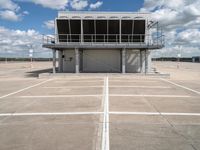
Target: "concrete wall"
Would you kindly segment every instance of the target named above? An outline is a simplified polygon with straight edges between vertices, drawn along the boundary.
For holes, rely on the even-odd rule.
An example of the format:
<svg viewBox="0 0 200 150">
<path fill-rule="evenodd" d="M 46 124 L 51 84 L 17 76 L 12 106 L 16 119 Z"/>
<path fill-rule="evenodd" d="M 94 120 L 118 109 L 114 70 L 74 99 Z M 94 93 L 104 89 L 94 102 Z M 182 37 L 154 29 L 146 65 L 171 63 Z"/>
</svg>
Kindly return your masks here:
<svg viewBox="0 0 200 150">
<path fill-rule="evenodd" d="M 129 73 L 135 73 L 140 72 L 140 54 L 139 50 L 126 50 L 126 72 Z"/>
<path fill-rule="evenodd" d="M 110 73 L 114 72 L 118 73 L 122 72 L 122 50 L 117 49 L 115 50 L 79 50 L 79 64 L 80 72 L 110 72 Z M 125 67 L 126 73 L 137 73 L 142 72 L 140 73 L 145 73 L 145 66 L 146 68 L 146 73 L 151 72 L 151 55 L 150 51 L 147 50 L 145 54 L 145 50 L 139 51 L 141 50 L 126 50 L 126 54 L 125 61 L 126 66 Z M 59 72 L 69 72 L 74 73 L 75 71 L 75 58 L 75 50 L 65 50 L 59 52 Z M 145 56 L 146 53 L 146 57 Z M 146 62 L 145 61 L 146 58 Z"/>
</svg>

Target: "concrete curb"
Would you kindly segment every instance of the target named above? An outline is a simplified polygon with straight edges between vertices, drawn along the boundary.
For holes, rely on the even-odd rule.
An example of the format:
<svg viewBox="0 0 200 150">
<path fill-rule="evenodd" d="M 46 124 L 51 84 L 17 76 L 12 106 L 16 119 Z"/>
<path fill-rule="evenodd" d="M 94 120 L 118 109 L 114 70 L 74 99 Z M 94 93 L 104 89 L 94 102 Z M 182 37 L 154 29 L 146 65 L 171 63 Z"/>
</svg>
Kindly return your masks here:
<svg viewBox="0 0 200 150">
<path fill-rule="evenodd" d="M 57 74 L 49 73 L 42 73 L 38 75 L 38 78 L 58 78 L 75 77 L 81 77 L 85 76 L 94 77 L 98 77 L 107 75 L 110 76 L 117 76 L 121 75 L 119 76 L 130 77 L 146 77 L 144 76 L 148 77 L 163 78 L 170 78 L 170 74 L 164 73 L 150 73 L 146 74 L 142 73 L 128 73 L 124 74 L 120 73 L 77 73 L 79 74 L 73 73 L 55 73 Z"/>
</svg>

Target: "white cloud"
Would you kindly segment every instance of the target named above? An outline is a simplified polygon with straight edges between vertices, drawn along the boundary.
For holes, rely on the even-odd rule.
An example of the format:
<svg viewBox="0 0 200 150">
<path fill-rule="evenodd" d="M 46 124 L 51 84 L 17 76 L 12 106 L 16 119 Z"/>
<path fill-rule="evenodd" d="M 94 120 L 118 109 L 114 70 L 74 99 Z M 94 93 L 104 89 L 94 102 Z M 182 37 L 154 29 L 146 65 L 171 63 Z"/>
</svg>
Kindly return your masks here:
<svg viewBox="0 0 200 150">
<path fill-rule="evenodd" d="M 11 21 L 19 21 L 21 19 L 21 15 L 20 14 L 16 14 L 14 11 L 10 10 L 6 10 L 4 11 L 0 11 L 0 18 Z"/>
<path fill-rule="evenodd" d="M 90 9 L 96 9 L 102 6 L 103 5 L 103 1 L 97 1 L 97 2 L 93 4 L 94 3 L 90 4 Z"/>
<path fill-rule="evenodd" d="M 11 0 L 0 0 L 0 18 L 5 20 L 14 21 L 19 21 L 21 20 L 23 16 L 28 15 L 28 12 L 26 11 L 20 12 L 20 8 L 21 9 L 19 5 L 16 3 L 15 3 Z"/>
<path fill-rule="evenodd" d="M 164 51 L 167 55 L 168 51 L 175 55 L 172 50 L 176 51 L 177 44 L 178 45 L 182 45 L 183 47 L 183 53 L 185 54 L 192 55 L 196 55 L 200 53 L 200 44 L 198 44 L 198 41 L 200 37 L 199 29 L 200 27 L 200 10 L 199 8 L 200 4 L 200 0 L 175 0 L 177 1 L 171 0 L 145 0 L 144 3 L 143 8 L 141 8 L 142 13 L 143 12 L 152 12 L 152 16 L 151 14 L 153 20 L 159 21 L 160 27 L 161 25 L 164 31 L 165 31 L 166 41 L 166 47 L 162 50 L 160 52 L 161 55 Z M 159 52 L 156 53 L 159 54 Z"/>
<path fill-rule="evenodd" d="M 54 21 L 55 20 L 49 20 L 44 22 L 44 26 L 48 29 L 54 29 L 55 26 Z"/>
<path fill-rule="evenodd" d="M 188 23 L 197 19 L 200 14 L 200 10 L 198 6 L 200 5 L 200 0 L 192 0 L 188 1 L 184 0 L 176 0 L 176 2 L 175 2 L 172 0 L 145 0 L 144 5 L 144 7 L 140 10 L 143 11 L 152 12 L 152 15 L 153 19 L 158 20 L 161 24 L 163 26 L 168 29 L 173 29 L 179 27 L 181 27 Z"/>
<path fill-rule="evenodd" d="M 25 15 L 29 15 L 29 12 L 27 11 L 23 11 L 24 16 Z"/>
<path fill-rule="evenodd" d="M 88 1 L 86 0 L 72 0 L 70 3 L 70 5 L 73 9 L 78 10 L 82 10 L 88 6 Z"/>
<path fill-rule="evenodd" d="M 96 9 L 100 7 L 103 3 L 102 1 L 97 1 L 97 2 L 93 4 L 89 4 L 89 0 L 14 0 L 16 1 L 25 2 L 29 2 L 39 5 L 44 6 L 42 7 L 58 10 L 66 10 L 70 8 L 70 7 L 75 10 L 82 10 L 86 8 L 88 6 L 90 6 L 90 9 Z"/>
<path fill-rule="evenodd" d="M 7 9 L 15 11 L 13 10 L 19 10 L 20 8 L 17 4 L 10 0 L 0 0 L 0 8 L 3 9 Z"/>
<path fill-rule="evenodd" d="M 30 47 L 28 46 L 33 45 L 34 52 L 37 52 L 38 53 L 34 55 L 36 55 L 39 57 L 46 56 L 47 54 L 45 50 L 45 49 L 42 48 L 42 35 L 38 32 L 32 29 L 26 30 L 27 31 L 19 30 L 13 30 L 0 26 L 0 41 L 1 49 L 0 53 L 1 57 L 6 52 L 4 51 L 5 49 L 10 52 L 9 56 L 15 57 L 19 56 L 21 57 L 23 56 L 28 57 Z"/>
<path fill-rule="evenodd" d="M 46 8 L 57 9 L 55 10 L 60 10 L 64 9 L 63 10 L 68 6 L 69 0 L 19 0 L 17 1 L 27 2 L 31 2 L 35 4 L 40 5 Z"/>
<path fill-rule="evenodd" d="M 200 35 L 200 30 L 198 29 L 189 29 L 185 30 L 177 34 L 177 38 L 176 41 L 180 42 L 186 45 L 191 45 L 200 47 L 200 41 L 199 43 Z"/>
</svg>

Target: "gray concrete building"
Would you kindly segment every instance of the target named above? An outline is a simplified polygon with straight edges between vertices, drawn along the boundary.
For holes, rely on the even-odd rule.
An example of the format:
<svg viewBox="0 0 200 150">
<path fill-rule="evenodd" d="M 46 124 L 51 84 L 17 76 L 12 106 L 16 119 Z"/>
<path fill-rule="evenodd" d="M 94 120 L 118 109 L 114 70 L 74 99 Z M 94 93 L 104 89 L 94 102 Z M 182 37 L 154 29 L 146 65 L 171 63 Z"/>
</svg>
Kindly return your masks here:
<svg viewBox="0 0 200 150">
<path fill-rule="evenodd" d="M 55 36 L 43 36 L 43 47 L 53 49 L 53 72 L 77 73 L 91 73 L 95 72 L 102 73 L 100 72 L 113 73 L 146 73 L 151 72 L 151 51 L 157 49 L 164 47 L 164 40 L 162 32 L 159 28 L 158 22 L 152 21 L 150 14 L 144 13 L 120 12 L 76 12 L 66 11 L 58 13 L 58 16 L 55 20 Z M 58 57 L 58 67 L 56 64 L 56 57 Z M 57 66 L 58 70 L 56 70 Z"/>
</svg>

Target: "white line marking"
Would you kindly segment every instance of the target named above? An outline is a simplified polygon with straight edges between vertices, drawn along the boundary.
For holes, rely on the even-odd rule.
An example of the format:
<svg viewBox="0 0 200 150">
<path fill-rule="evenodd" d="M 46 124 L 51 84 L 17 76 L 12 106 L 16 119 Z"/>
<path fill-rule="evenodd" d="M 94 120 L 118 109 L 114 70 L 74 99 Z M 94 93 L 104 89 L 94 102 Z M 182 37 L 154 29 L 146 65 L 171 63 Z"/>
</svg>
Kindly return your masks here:
<svg viewBox="0 0 200 150">
<path fill-rule="evenodd" d="M 21 98 L 58 98 L 73 97 L 99 97 L 103 95 L 45 95 L 47 96 L 43 95 L 38 95 L 40 96 L 18 96 Z"/>
<path fill-rule="evenodd" d="M 46 80 L 37 84 L 30 86 L 27 87 L 16 91 L 2 96 L 1 95 L 0 99 L 13 95 L 21 92 L 29 89 L 40 85 L 53 80 L 54 79 L 49 79 L 47 80 Z"/>
<path fill-rule="evenodd" d="M 81 76 L 83 77 L 79 76 L 74 76 L 74 73 L 73 76 L 65 76 L 68 78 L 64 78 L 64 81 L 79 80 L 99 80 L 103 81 L 104 80 L 103 77 L 91 77 L 89 78 L 85 77 Z M 57 81 L 63 81 L 63 78 L 57 78 Z"/>
<path fill-rule="evenodd" d="M 103 80 L 89 81 L 85 81 L 81 80 L 79 81 L 75 80 L 71 80 L 67 81 L 68 80 L 64 80 L 60 81 L 55 81 L 55 83 L 68 83 L 73 82 L 77 83 L 75 82 L 80 83 L 90 83 L 99 82 L 97 83 L 102 82 L 103 82 Z"/>
<path fill-rule="evenodd" d="M 110 112 L 110 114 L 117 115 L 157 115 L 172 116 L 200 116 L 200 113 L 176 113 L 162 112 L 118 112 L 112 111 L 114 112 Z"/>
<path fill-rule="evenodd" d="M 193 96 L 183 95 L 148 95 L 138 94 L 140 95 L 136 94 L 111 94 L 108 96 L 118 97 L 116 96 L 121 97 L 162 97 L 177 98 L 186 98 L 191 97 Z"/>
<path fill-rule="evenodd" d="M 188 90 L 197 94 L 200 95 L 200 92 L 192 89 L 185 86 L 183 86 L 179 84 L 173 82 L 165 79 L 160 79 L 163 81 L 170 83 L 174 85 L 182 88 Z"/>
<path fill-rule="evenodd" d="M 104 79 L 105 85 L 104 90 L 105 88 L 105 93 L 104 97 L 105 95 L 104 108 L 104 113 L 103 128 L 102 143 L 102 150 L 108 150 L 110 149 L 109 134 L 109 88 L 108 75 L 105 80 Z"/>
<path fill-rule="evenodd" d="M 155 83 L 159 81 L 155 81 L 141 80 L 135 79 L 134 81 L 132 80 L 110 80 L 110 82 L 119 82 L 132 83 Z"/>
<path fill-rule="evenodd" d="M 105 132 L 106 128 L 106 124 L 105 126 L 106 122 L 106 80 L 104 77 L 104 90 L 103 94 L 104 102 L 104 111 L 103 122 L 102 137 L 102 148 L 101 146 L 102 150 L 104 150 L 106 149 L 106 130 Z"/>
<path fill-rule="evenodd" d="M 68 89 L 81 88 L 101 88 L 104 86 L 60 86 L 58 87 L 43 87 L 41 88 L 52 89 L 57 89 L 55 88 L 62 89 Z"/>
<path fill-rule="evenodd" d="M 103 114 L 103 112 L 48 112 L 50 113 L 46 112 L 42 113 L 41 111 L 41 113 L 37 112 L 38 113 L 4 113 L 0 114 L 0 117 L 11 116 L 45 116 L 60 115 L 83 115 L 98 114 Z"/>
<path fill-rule="evenodd" d="M 13 116 L 45 116 L 62 115 L 90 115 L 95 114 L 93 115 L 98 114 L 96 115 L 100 114 L 104 114 L 104 112 L 38 112 L 34 113 L 0 113 L 0 117 Z M 161 112 L 119 112 L 111 111 L 113 112 L 109 112 L 109 114 L 116 115 L 153 115 L 160 116 L 158 115 L 171 116 L 200 116 L 200 113 L 177 113 Z M 108 135 L 107 137 L 104 137 L 108 139 L 105 141 L 109 140 L 109 136 L 109 131 L 108 132 L 104 132 L 104 134 L 107 133 L 106 135 Z M 106 121 L 105 124 L 109 124 L 109 119 L 107 123 Z M 108 127 L 107 129 L 109 129 Z M 109 144 L 108 142 L 107 144 Z"/>
<path fill-rule="evenodd" d="M 160 86 L 122 86 L 114 85 L 112 86 L 108 86 L 110 87 L 114 87 L 115 89 L 115 87 L 119 88 L 117 87 L 122 88 L 130 88 L 128 87 L 133 88 L 141 88 L 154 89 L 168 89 L 172 87 Z"/>
<path fill-rule="evenodd" d="M 123 86 L 113 85 L 108 87 L 117 88 L 140 88 L 155 89 L 168 89 L 172 87 L 160 86 Z M 104 86 L 56 86 L 58 87 L 54 86 L 56 87 L 43 87 L 41 88 L 50 89 L 69 89 L 84 88 L 101 88 Z"/>
</svg>

